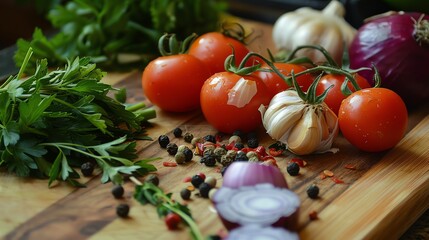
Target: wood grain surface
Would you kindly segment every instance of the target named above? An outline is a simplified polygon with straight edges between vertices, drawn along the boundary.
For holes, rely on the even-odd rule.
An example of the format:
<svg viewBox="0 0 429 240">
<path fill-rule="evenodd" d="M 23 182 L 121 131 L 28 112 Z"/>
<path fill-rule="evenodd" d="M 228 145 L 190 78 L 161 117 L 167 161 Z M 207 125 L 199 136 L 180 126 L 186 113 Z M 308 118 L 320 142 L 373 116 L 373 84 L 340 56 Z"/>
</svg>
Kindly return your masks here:
<svg viewBox="0 0 429 240">
<path fill-rule="evenodd" d="M 335 154 L 325 154 L 300 157 L 309 164 L 301 169 L 300 176 L 292 177 L 286 173 L 286 164 L 293 158 L 298 157 L 291 154 L 276 158 L 280 169 L 284 174 L 292 190 L 300 196 L 301 206 L 299 221 L 301 239 L 398 239 L 429 207 L 429 106 L 425 106 L 410 113 L 408 132 L 404 139 L 394 149 L 381 153 L 366 153 L 358 150 L 349 144 L 343 137 L 339 136 L 333 144 L 341 150 Z M 0 172 L 0 238 L 7 239 L 165 239 L 191 239 L 187 227 L 174 231 L 168 231 L 162 220 L 158 217 L 154 207 L 141 205 L 133 199 L 134 183 L 127 181 L 124 186 L 126 190 L 124 198 L 115 200 L 110 192 L 112 184 L 101 184 L 99 175 L 89 178 L 82 178 L 81 182 L 86 183 L 88 187 L 77 189 L 61 183 L 49 189 L 46 180 L 26 179 L 18 178 L 5 172 Z M 147 132 L 155 141 L 142 141 L 138 143 L 139 156 L 143 158 L 160 157 L 155 163 L 160 181 L 160 187 L 167 192 L 171 192 L 177 201 L 182 201 L 179 194 L 182 188 L 189 186 L 183 179 L 201 172 L 218 180 L 217 187 L 221 186 L 222 178 L 218 167 L 206 167 L 199 163 L 196 156 L 191 163 L 174 167 L 164 167 L 162 163 L 166 161 L 175 161 L 165 150 L 160 148 L 156 140 L 159 135 L 166 134 L 170 136 L 171 141 L 180 144 L 186 144 L 182 138 L 174 138 L 172 131 L 176 126 L 199 137 L 217 132 L 208 125 L 199 111 L 185 114 L 175 114 L 163 112 L 157 109 L 158 117 L 150 122 L 154 125 Z M 198 197 L 195 192 L 187 203 L 199 227 L 205 236 L 216 234 L 225 230 L 209 200 Z M 146 101 L 141 90 L 141 70 L 128 73 L 110 73 L 104 81 L 119 87 L 126 87 L 131 101 Z M 254 29 L 258 36 L 251 44 L 251 49 L 261 53 L 272 47 L 270 26 L 253 22 L 246 22 L 248 29 Z M 315 181 L 321 189 L 320 199 L 313 200 L 306 197 L 305 189 Z M 117 205 L 125 202 L 131 205 L 129 218 L 123 219 L 116 217 L 115 210 Z M 325 170 L 330 170 L 345 183 L 337 184 L 330 178 L 321 179 L 320 174 Z M 266 146 L 273 142 L 261 127 L 257 132 L 262 145 Z M 310 220 L 308 214 L 315 210 L 318 214 L 318 220 Z M 345 168 L 351 165 L 356 169 Z"/>
</svg>

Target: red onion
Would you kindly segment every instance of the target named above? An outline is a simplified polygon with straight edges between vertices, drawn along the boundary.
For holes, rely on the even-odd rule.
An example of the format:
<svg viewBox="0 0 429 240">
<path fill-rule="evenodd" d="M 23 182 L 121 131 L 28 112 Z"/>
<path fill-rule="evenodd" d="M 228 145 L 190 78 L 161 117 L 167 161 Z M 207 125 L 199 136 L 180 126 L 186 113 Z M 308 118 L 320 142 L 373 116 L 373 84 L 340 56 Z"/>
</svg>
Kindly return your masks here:
<svg viewBox="0 0 429 240">
<path fill-rule="evenodd" d="M 295 232 L 288 231 L 282 228 L 268 227 L 262 227 L 255 225 L 248 225 L 250 226 L 245 226 L 237 228 L 229 232 L 229 233 L 225 240 L 254 240 L 261 239 L 282 240 L 299 240 L 299 235 Z"/>
<path fill-rule="evenodd" d="M 427 68 L 429 64 L 429 16 L 418 13 L 405 13 L 401 12 L 390 15 L 386 15 L 374 18 L 359 28 L 357 34 L 351 44 L 349 49 L 350 67 L 356 69 L 363 67 L 371 67 L 373 62 L 379 71 L 381 78 L 381 86 L 392 89 L 401 96 L 406 104 L 410 107 L 414 107 L 429 99 L 429 72 Z M 373 71 L 362 71 L 359 73 L 370 81 L 373 79 Z"/>
<path fill-rule="evenodd" d="M 262 165 L 261 163 L 253 162 L 240 161 L 238 162 L 234 162 L 228 166 L 224 174 L 223 179 L 223 186 L 231 188 L 237 188 L 243 186 L 250 186 L 261 183 L 270 183 L 277 187 L 288 188 L 288 186 L 285 177 L 277 167 L 269 165 Z"/>
<path fill-rule="evenodd" d="M 268 183 L 265 183 L 252 186 L 244 186 L 237 188 L 231 188 L 223 186 L 214 193 L 212 200 L 220 218 L 227 229 L 231 230 L 240 226 L 251 225 L 256 225 L 264 227 L 269 226 L 282 227 L 294 231 L 297 229 L 298 221 L 298 212 L 300 204 L 300 199 L 295 193 L 288 189 L 276 187 Z"/>
</svg>

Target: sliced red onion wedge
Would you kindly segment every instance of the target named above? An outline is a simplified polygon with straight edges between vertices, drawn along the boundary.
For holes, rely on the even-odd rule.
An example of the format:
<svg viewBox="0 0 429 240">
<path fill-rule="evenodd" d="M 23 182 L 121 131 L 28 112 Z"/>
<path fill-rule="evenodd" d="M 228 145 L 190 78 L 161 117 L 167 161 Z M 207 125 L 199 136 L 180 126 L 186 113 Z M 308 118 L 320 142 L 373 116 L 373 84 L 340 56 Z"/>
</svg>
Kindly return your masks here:
<svg viewBox="0 0 429 240">
<path fill-rule="evenodd" d="M 296 232 L 292 232 L 282 228 L 270 227 L 263 227 L 255 225 L 245 226 L 239 227 L 229 232 L 229 233 L 225 240 L 299 240 L 299 236 Z"/>
<path fill-rule="evenodd" d="M 288 185 L 284 176 L 278 168 L 274 166 L 266 165 L 256 162 L 250 162 L 240 161 L 238 162 L 233 162 L 227 169 L 223 177 L 223 186 L 233 188 L 237 188 L 243 186 L 251 186 L 256 184 L 265 183 L 270 183 L 277 187 L 288 188 Z"/>
<path fill-rule="evenodd" d="M 250 225 L 283 227 L 293 231 L 297 230 L 298 213 L 300 202 L 299 197 L 289 189 L 276 187 L 269 183 L 264 183 L 251 186 L 244 186 L 237 188 L 222 187 L 215 192 L 212 200 L 221 219 L 226 228 L 230 230 L 239 226 Z"/>
</svg>

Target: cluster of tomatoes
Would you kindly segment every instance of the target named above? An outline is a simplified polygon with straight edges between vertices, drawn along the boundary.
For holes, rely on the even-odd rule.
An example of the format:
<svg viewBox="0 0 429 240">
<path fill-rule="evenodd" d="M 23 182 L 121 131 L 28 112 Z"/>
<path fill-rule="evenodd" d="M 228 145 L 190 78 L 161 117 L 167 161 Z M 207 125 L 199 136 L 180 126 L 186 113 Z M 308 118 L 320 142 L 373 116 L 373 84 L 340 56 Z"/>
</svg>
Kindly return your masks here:
<svg viewBox="0 0 429 240">
<path fill-rule="evenodd" d="M 244 76 L 225 70 L 225 59 L 233 53 L 237 66 L 250 51 L 245 44 L 233 38 L 218 32 L 211 32 L 202 35 L 192 42 L 187 52 L 175 55 L 162 56 L 149 63 L 143 72 L 142 79 L 142 86 L 146 97 L 161 109 L 170 112 L 187 112 L 201 109 L 207 122 L 221 132 L 230 133 L 239 130 L 246 132 L 252 131 L 261 126 L 261 116 L 258 109 L 262 104 L 267 106 L 274 95 L 289 88 L 284 79 L 272 71 L 263 71 L 259 70 Z M 317 93 L 321 94 L 332 85 L 324 101 L 338 116 L 340 129 L 345 138 L 360 149 L 373 152 L 386 150 L 396 145 L 403 137 L 407 128 L 408 114 L 405 105 L 400 97 L 392 91 L 384 88 L 372 88 L 367 80 L 356 73 L 355 78 L 361 90 L 355 91 L 352 85 L 348 87 L 354 92 L 346 97 L 341 90 L 341 86 L 345 80 L 345 76 L 336 74 L 324 74 L 317 86 Z M 252 81 L 256 83 L 257 92 L 243 107 L 238 107 L 228 103 L 229 95 L 232 89 L 243 77 L 248 81 Z M 276 62 L 272 64 L 284 75 L 288 75 L 292 72 L 297 73 L 304 71 L 307 67 L 297 64 Z M 302 74 L 296 79 L 302 90 L 306 91 L 315 78 L 312 74 Z M 267 63 L 255 57 L 246 62 L 246 66 L 261 64 L 261 69 L 270 69 Z"/>
</svg>

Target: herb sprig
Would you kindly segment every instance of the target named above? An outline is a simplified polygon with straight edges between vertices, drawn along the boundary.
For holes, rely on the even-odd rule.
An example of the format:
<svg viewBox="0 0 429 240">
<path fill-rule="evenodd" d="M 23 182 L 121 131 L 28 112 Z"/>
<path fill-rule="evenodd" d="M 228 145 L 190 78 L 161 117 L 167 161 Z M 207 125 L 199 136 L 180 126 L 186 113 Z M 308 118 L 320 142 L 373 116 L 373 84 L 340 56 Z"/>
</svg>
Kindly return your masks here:
<svg viewBox="0 0 429 240">
<path fill-rule="evenodd" d="M 203 240 L 204 238 L 193 218 L 190 210 L 187 206 L 180 203 L 172 199 L 172 193 L 166 193 L 160 188 L 149 182 L 141 182 L 132 176 L 130 179 L 136 184 L 134 194 L 134 198 L 143 205 L 150 204 L 156 207 L 157 212 L 159 217 L 165 217 L 169 212 L 173 212 L 179 215 L 183 220 L 189 227 L 191 232 L 192 239 L 197 240 Z"/>
<path fill-rule="evenodd" d="M 137 158 L 135 139 L 150 139 L 146 134 L 144 123 L 157 116 L 155 110 L 147 107 L 141 103 L 127 106 L 108 95 L 110 91 L 117 91 L 121 99 L 125 101 L 124 92 L 100 81 L 106 75 L 96 65 L 91 63 L 89 58 L 77 58 L 70 62 L 64 67 L 49 72 L 47 59 L 38 60 L 34 75 L 22 78 L 25 69 L 32 55 L 32 49 L 30 48 L 18 74 L 10 77 L 0 86 L 0 168 L 7 168 L 9 172 L 14 173 L 18 176 L 27 177 L 32 176 L 44 178 L 49 178 L 49 186 L 56 180 L 66 181 L 76 186 L 83 186 L 76 180 L 81 175 L 74 169 L 85 162 L 92 161 L 98 165 L 103 173 L 101 180 L 103 183 L 110 180 L 118 184 L 122 183 L 122 174 L 129 174 L 133 173 L 144 174 L 157 169 L 149 163 L 154 159 L 130 160 Z"/>
</svg>

